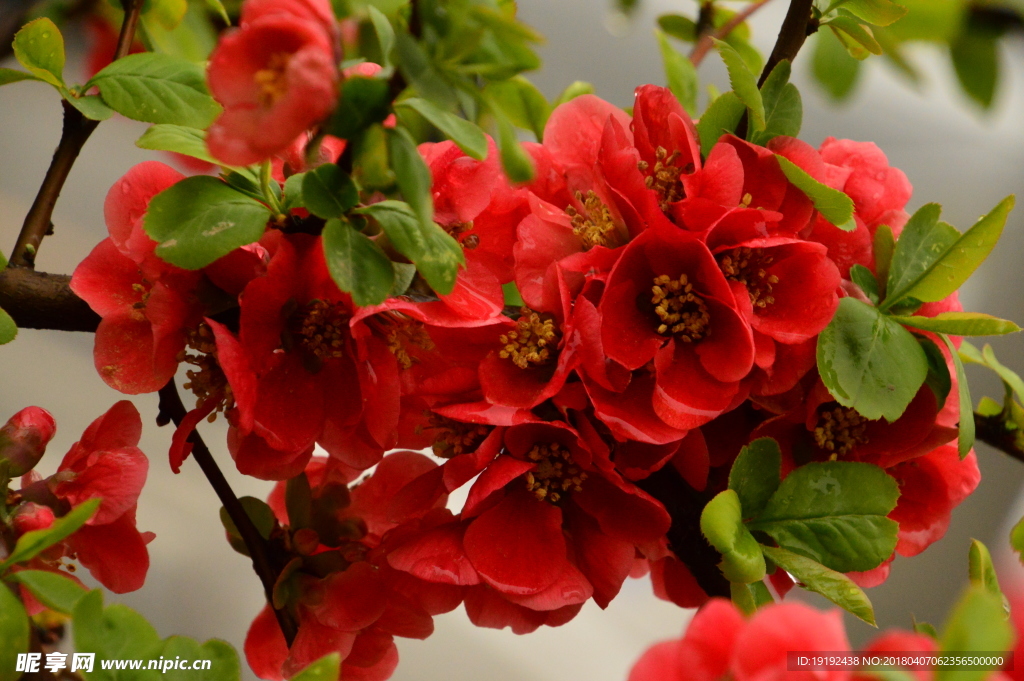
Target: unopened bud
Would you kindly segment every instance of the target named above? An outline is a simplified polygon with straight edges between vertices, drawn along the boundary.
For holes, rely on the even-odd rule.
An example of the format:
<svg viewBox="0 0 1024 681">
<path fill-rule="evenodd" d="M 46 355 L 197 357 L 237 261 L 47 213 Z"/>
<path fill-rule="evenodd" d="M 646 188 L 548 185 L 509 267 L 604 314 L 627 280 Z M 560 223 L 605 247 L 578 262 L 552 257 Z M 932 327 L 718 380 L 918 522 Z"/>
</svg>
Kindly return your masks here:
<svg viewBox="0 0 1024 681">
<path fill-rule="evenodd" d="M 48 528 L 53 522 L 55 518 L 53 510 L 46 506 L 32 502 L 27 502 L 19 506 L 12 519 L 12 524 L 16 532 L 19 536 L 28 532 Z"/>
<path fill-rule="evenodd" d="M 25 408 L 10 418 L 0 430 L 0 462 L 6 462 L 8 475 L 13 478 L 23 475 L 33 469 L 42 457 L 46 446 L 55 433 L 56 425 L 52 415 L 44 409 L 35 406 Z"/>
</svg>

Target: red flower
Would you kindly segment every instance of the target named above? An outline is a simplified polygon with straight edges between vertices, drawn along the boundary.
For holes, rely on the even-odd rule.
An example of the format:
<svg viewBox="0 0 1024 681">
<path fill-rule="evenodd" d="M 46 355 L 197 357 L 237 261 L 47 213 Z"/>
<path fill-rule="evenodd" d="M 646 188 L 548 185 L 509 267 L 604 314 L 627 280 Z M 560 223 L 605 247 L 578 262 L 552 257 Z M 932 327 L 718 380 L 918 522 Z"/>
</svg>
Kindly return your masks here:
<svg viewBox="0 0 1024 681">
<path fill-rule="evenodd" d="M 156 243 L 143 232 L 142 219 L 151 198 L 185 177 L 165 164 L 149 161 L 135 166 L 110 189 L 104 207 L 110 237 L 100 242 L 78 266 L 72 277 L 70 288 L 103 318 L 96 332 L 94 351 L 95 364 L 101 378 L 112 387 L 129 395 L 159 390 L 174 374 L 186 341 L 186 328 L 201 321 L 202 309 L 195 294 L 202 279 L 202 273 L 186 271 L 165 263 L 154 254 Z"/>
<path fill-rule="evenodd" d="M 241 27 L 224 35 L 210 58 L 208 80 L 212 94 L 226 109 L 208 130 L 207 143 L 212 154 L 220 161 L 234 165 L 248 165 L 262 161 L 284 149 L 304 131 L 327 116 L 334 107 L 339 76 L 335 55 L 338 28 L 328 3 L 315 1 L 249 0 L 243 9 Z"/>
</svg>

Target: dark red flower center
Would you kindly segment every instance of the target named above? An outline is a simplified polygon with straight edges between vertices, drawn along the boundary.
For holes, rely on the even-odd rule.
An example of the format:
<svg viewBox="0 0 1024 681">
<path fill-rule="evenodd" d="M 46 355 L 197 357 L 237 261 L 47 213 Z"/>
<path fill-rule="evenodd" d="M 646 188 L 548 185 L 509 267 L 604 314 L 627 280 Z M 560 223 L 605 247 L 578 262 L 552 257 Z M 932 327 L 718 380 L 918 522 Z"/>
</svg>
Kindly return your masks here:
<svg viewBox="0 0 1024 681">
<path fill-rule="evenodd" d="M 696 342 L 710 334 L 710 317 L 707 305 L 702 297 L 694 291 L 692 283 L 688 281 L 688 276 L 684 273 L 674 280 L 667 275 L 660 275 L 653 280 L 651 304 L 658 321 L 657 330 L 659 334 L 672 336 L 684 342 Z"/>
<path fill-rule="evenodd" d="M 653 170 L 646 161 L 639 161 L 638 166 L 641 171 L 646 174 L 645 185 L 657 194 L 660 208 L 665 212 L 670 204 L 685 198 L 685 194 L 680 177 L 684 172 L 684 168 L 676 166 L 675 162 L 681 154 L 678 150 L 669 154 L 665 148 L 658 146 L 655 152 L 656 158 Z"/>
<path fill-rule="evenodd" d="M 320 360 L 344 357 L 346 341 L 348 337 L 349 319 L 350 315 L 344 305 L 320 300 L 313 300 L 300 309 L 296 317 L 295 331 L 300 341 L 307 350 Z"/>
<path fill-rule="evenodd" d="M 830 409 L 824 409 L 820 412 L 818 423 L 813 432 L 814 440 L 819 447 L 831 453 L 831 458 L 846 455 L 859 444 L 867 443 L 866 432 L 868 421 L 853 409 L 837 405 Z"/>
<path fill-rule="evenodd" d="M 201 409 L 211 400 L 217 400 L 217 405 L 207 419 L 211 423 L 215 420 L 218 413 L 226 411 L 234 406 L 234 399 L 230 385 L 216 358 L 216 346 L 212 332 L 207 324 L 201 323 L 194 329 L 187 331 L 187 349 L 193 350 L 195 354 L 184 351 L 180 360 L 196 368 L 186 370 L 187 382 L 182 385 L 197 397 L 196 408 Z"/>
<path fill-rule="evenodd" d="M 528 369 L 531 365 L 541 366 L 550 362 L 555 355 L 560 337 L 560 333 L 553 318 L 546 314 L 542 315 L 524 307 L 517 323 L 516 329 L 500 336 L 499 340 L 503 346 L 499 353 L 501 358 L 510 360 L 521 369 Z"/>
<path fill-rule="evenodd" d="M 773 263 L 773 257 L 760 248 L 739 247 L 728 250 L 718 256 L 719 265 L 726 278 L 744 284 L 747 289 L 751 302 L 754 307 L 762 310 L 776 301 L 772 293 L 774 284 L 778 283 L 778 277 L 767 272 L 767 268 Z"/>
<path fill-rule="evenodd" d="M 556 503 L 570 492 L 579 492 L 582 488 L 582 484 L 588 477 L 574 461 L 570 452 L 558 443 L 536 444 L 527 454 L 527 460 L 538 464 L 534 470 L 526 474 L 527 490 L 533 493 L 538 500 Z"/>
<path fill-rule="evenodd" d="M 493 429 L 493 426 L 461 422 L 429 411 L 428 419 L 430 424 L 427 429 L 435 431 L 435 439 L 432 445 L 432 452 L 440 458 L 449 459 L 464 453 L 473 453 Z"/>
<path fill-rule="evenodd" d="M 625 240 L 619 240 L 623 235 L 615 222 L 609 209 L 593 191 L 588 191 L 585 196 L 580 192 L 576 192 L 576 199 L 583 204 L 584 213 L 579 212 L 574 206 L 567 206 L 566 213 L 570 216 L 573 231 L 580 239 L 586 250 L 598 245 L 613 248 L 623 244 Z"/>
<path fill-rule="evenodd" d="M 283 97 L 287 90 L 287 67 L 292 55 L 284 52 L 279 52 L 271 55 L 265 67 L 255 72 L 253 77 L 259 89 L 259 96 L 260 104 L 264 107 L 270 107 Z"/>
</svg>

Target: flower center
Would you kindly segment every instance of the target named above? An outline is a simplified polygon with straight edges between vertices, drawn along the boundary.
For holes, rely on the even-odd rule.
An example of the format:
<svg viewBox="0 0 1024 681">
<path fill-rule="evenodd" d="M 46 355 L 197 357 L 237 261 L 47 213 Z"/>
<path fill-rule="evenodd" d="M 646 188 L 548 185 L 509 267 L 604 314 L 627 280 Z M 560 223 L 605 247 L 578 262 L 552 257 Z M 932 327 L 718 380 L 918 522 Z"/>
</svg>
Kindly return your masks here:
<svg viewBox="0 0 1024 681">
<path fill-rule="evenodd" d="M 442 228 L 455 239 L 464 250 L 471 250 L 477 248 L 480 242 L 480 237 L 476 234 L 466 234 L 474 229 L 474 225 L 472 221 L 469 222 L 455 222 Z"/>
<path fill-rule="evenodd" d="M 552 348 L 556 348 L 560 335 L 553 318 L 548 315 L 541 315 L 523 306 L 516 329 L 500 336 L 499 340 L 503 346 L 499 353 L 501 358 L 510 360 L 521 369 L 526 369 L 531 365 L 544 365 L 553 358 Z"/>
<path fill-rule="evenodd" d="M 348 336 L 349 316 L 348 312 L 342 304 L 318 300 L 313 300 L 300 310 L 296 325 L 296 332 L 301 342 L 310 353 L 322 360 L 343 357 Z"/>
<path fill-rule="evenodd" d="M 253 77 L 259 89 L 259 96 L 260 104 L 264 107 L 270 107 L 283 97 L 287 90 L 287 67 L 292 55 L 284 52 L 279 52 L 271 55 L 265 67 L 257 71 Z"/>
<path fill-rule="evenodd" d="M 693 286 L 688 280 L 688 276 L 684 273 L 677 279 L 673 279 L 666 275 L 660 275 L 653 280 L 651 301 L 659 321 L 657 332 L 663 335 L 671 335 L 685 342 L 696 342 L 710 334 L 710 315 L 704 299 L 693 291 Z"/>
<path fill-rule="evenodd" d="M 848 454 L 857 444 L 863 444 L 868 441 L 865 435 L 868 420 L 851 408 L 836 406 L 835 408 L 821 411 L 817 427 L 813 431 L 814 440 L 818 446 L 832 453 L 833 458 Z"/>
<path fill-rule="evenodd" d="M 430 412 L 428 417 L 430 425 L 426 428 L 435 431 L 436 435 L 432 447 L 433 453 L 440 458 L 449 459 L 464 453 L 474 452 L 492 430 L 494 426 L 462 422 Z"/>
<path fill-rule="evenodd" d="M 207 418 L 212 424 L 218 413 L 223 412 L 234 406 L 233 394 L 227 379 L 216 358 L 216 347 L 211 329 L 204 323 L 200 323 L 197 328 L 188 330 L 186 341 L 188 349 L 194 350 L 196 354 L 185 353 L 181 360 L 196 368 L 186 370 L 187 382 L 182 385 L 197 397 L 196 408 L 201 409 L 211 400 L 217 400 L 217 405 Z"/>
<path fill-rule="evenodd" d="M 435 349 L 435 344 L 425 329 L 423 323 L 406 317 L 395 317 L 390 318 L 386 332 L 386 340 L 389 351 L 396 357 L 401 368 L 406 370 L 419 360 L 408 353 L 409 346 L 415 346 L 427 351 Z"/>
<path fill-rule="evenodd" d="M 573 459 L 570 452 L 558 443 L 536 444 L 527 454 L 527 459 L 537 464 L 537 468 L 526 474 L 527 490 L 533 493 L 538 500 L 556 503 L 570 491 L 577 492 L 581 491 L 583 482 L 588 478 L 587 473 L 583 472 Z"/>
<path fill-rule="evenodd" d="M 570 216 L 573 231 L 580 239 L 586 250 L 598 245 L 613 248 L 621 244 L 618 239 L 620 234 L 609 209 L 593 191 L 588 191 L 585 196 L 580 192 L 576 192 L 576 199 L 582 203 L 584 208 L 584 213 L 580 213 L 572 206 L 566 207 L 566 213 Z"/>
<path fill-rule="evenodd" d="M 768 274 L 767 269 L 773 262 L 773 257 L 765 253 L 763 249 L 755 248 L 741 247 L 728 250 L 718 258 L 719 265 L 726 278 L 744 284 L 747 289 L 752 305 L 756 308 L 763 309 L 775 302 L 772 292 L 774 286 L 779 280 L 777 276 Z"/>
<path fill-rule="evenodd" d="M 659 207 L 665 212 L 670 204 L 686 197 L 680 178 L 685 169 L 674 165 L 681 152 L 676 151 L 669 154 L 665 148 L 658 146 L 655 152 L 656 158 L 655 166 L 652 170 L 646 161 L 639 161 L 638 168 L 644 173 L 648 173 L 645 179 L 645 185 L 659 196 Z"/>
</svg>

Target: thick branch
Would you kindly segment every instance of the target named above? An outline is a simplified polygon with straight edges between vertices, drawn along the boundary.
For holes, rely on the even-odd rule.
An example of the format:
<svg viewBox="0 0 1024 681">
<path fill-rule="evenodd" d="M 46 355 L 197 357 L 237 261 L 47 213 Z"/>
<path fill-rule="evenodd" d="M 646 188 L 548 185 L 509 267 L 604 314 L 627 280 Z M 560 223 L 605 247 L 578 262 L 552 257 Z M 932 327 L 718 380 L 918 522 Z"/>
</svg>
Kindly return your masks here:
<svg viewBox="0 0 1024 681">
<path fill-rule="evenodd" d="M 101 318 L 89 306 L 70 289 L 70 276 L 44 273 L 25 268 L 9 268 L 0 273 L 0 308 L 10 314 L 19 328 L 49 329 L 53 330 L 95 332 Z"/>
<path fill-rule="evenodd" d="M 282 566 L 275 566 L 267 543 L 259 533 L 226 480 L 198 432 L 194 430 L 187 439 L 193 444 L 192 454 L 215 491 L 242 538 L 252 559 L 253 568 L 263 585 L 267 602 L 273 605 L 273 590 Z M 173 379 L 159 390 L 159 412 L 158 423 L 165 424 L 168 417 L 177 427 L 185 417 L 186 411 Z M 290 648 L 297 633 L 297 625 L 288 610 L 274 608 L 276 619 Z"/>
<path fill-rule="evenodd" d="M 25 219 L 10 261 L 14 267 L 34 267 L 35 258 L 43 238 L 52 232 L 52 214 L 61 191 L 71 170 L 83 147 L 99 123 L 86 117 L 66 101 L 62 101 L 64 112 L 62 136 L 40 188 Z M 113 60 L 126 56 L 133 40 L 143 0 L 125 0 L 125 15 Z"/>
<path fill-rule="evenodd" d="M 761 74 L 758 85 L 763 85 L 773 69 L 783 60 L 793 61 L 809 35 L 816 31 L 817 27 L 812 21 L 812 12 L 813 0 L 791 0 L 790 6 L 782 25 L 777 40 Z"/>
<path fill-rule="evenodd" d="M 1020 430 L 1011 430 L 1007 429 L 1001 415 L 991 416 L 985 416 L 976 413 L 974 416 L 975 420 L 976 439 L 989 445 L 1020 461 L 1024 462 L 1024 433 Z"/>
</svg>

